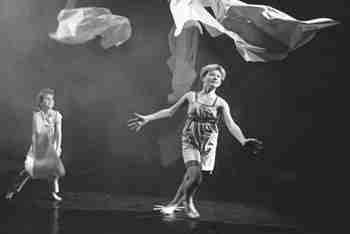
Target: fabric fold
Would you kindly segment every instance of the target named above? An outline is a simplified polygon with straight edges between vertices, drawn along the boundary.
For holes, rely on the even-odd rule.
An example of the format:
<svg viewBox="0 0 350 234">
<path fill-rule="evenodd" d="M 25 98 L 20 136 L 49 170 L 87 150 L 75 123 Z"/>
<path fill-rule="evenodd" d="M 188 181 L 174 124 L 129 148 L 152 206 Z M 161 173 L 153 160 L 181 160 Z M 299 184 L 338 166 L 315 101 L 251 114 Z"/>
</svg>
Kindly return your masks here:
<svg viewBox="0 0 350 234">
<path fill-rule="evenodd" d="M 168 95 L 168 102 L 172 103 L 175 102 L 188 91 L 191 87 L 197 75 L 195 69 L 195 65 L 198 48 L 199 33 L 200 32 L 197 26 L 191 26 L 184 29 L 178 37 L 175 37 L 174 34 L 175 27 L 172 27 L 169 34 L 169 46 L 171 55 L 167 61 L 168 66 L 172 73 L 172 83 L 171 81 L 173 92 Z"/>
<path fill-rule="evenodd" d="M 127 17 L 112 14 L 109 9 L 96 7 L 85 7 L 83 8 L 62 9 L 57 16 L 58 24 L 56 32 L 49 34 L 50 38 L 65 44 L 81 44 L 91 40 L 99 36 L 101 37 L 100 43 L 103 48 L 107 49 L 113 46 L 118 46 L 122 44 L 130 38 L 132 31 L 130 22 Z"/>
<path fill-rule="evenodd" d="M 273 60 L 280 60 L 286 57 L 289 52 L 298 48 L 310 41 L 316 34 L 321 29 L 335 25 L 340 23 L 332 19 L 326 18 L 320 18 L 304 21 L 296 19 L 285 13 L 269 6 L 263 5 L 248 4 L 237 0 L 171 0 L 170 4 L 170 8 L 176 29 L 174 35 L 179 37 L 187 21 L 197 21 L 203 23 L 210 35 L 214 37 L 224 34 L 233 39 L 236 48 L 245 61 L 254 62 L 265 62 Z M 204 8 L 210 7 L 214 13 L 214 17 Z"/>
<path fill-rule="evenodd" d="M 199 34 L 203 33 L 203 27 L 206 29 L 210 36 L 215 37 L 224 34 L 230 37 L 234 42 L 234 47 L 244 60 L 248 62 L 266 62 L 276 60 L 281 60 L 287 57 L 288 53 L 304 45 L 314 38 L 318 31 L 337 24 L 340 22 L 327 18 L 318 18 L 304 21 L 296 19 L 289 15 L 270 6 L 264 5 L 248 4 L 244 2 L 236 0 L 170 0 L 170 10 L 174 23 L 174 25 L 169 35 L 169 43 L 171 56 L 167 62 L 172 74 L 172 85 L 173 93 L 168 96 L 168 101 L 172 103 L 176 101 L 184 94 L 189 91 L 196 77 L 195 69 L 198 46 Z M 208 12 L 206 8 L 211 8 L 213 15 Z"/>
</svg>

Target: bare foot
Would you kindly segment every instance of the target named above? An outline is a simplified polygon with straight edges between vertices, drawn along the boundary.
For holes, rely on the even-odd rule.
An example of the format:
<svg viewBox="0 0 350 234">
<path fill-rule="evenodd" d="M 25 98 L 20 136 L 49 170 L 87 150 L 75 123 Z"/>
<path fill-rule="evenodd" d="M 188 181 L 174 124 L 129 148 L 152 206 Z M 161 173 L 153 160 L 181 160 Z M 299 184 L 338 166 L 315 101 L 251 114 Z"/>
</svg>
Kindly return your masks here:
<svg viewBox="0 0 350 234">
<path fill-rule="evenodd" d="M 191 218 L 195 219 L 200 217 L 200 214 L 198 212 L 192 211 L 186 211 L 186 215 L 190 218 Z"/>
<path fill-rule="evenodd" d="M 53 199 L 57 201 L 62 201 L 62 199 L 57 193 L 53 192 L 52 195 Z"/>
<path fill-rule="evenodd" d="M 192 202 L 191 201 L 188 205 L 185 201 L 184 203 L 185 211 L 186 215 L 190 218 L 199 218 L 200 216 L 199 212 L 197 210 Z"/>
<path fill-rule="evenodd" d="M 13 192 L 7 192 L 5 198 L 8 200 L 12 200 L 15 195 L 15 193 Z"/>
<path fill-rule="evenodd" d="M 181 210 L 182 207 L 177 206 L 179 205 L 165 205 L 167 206 L 159 205 L 155 205 L 153 209 L 154 210 L 158 210 L 162 213 L 167 215 L 171 215 L 172 214 L 176 211 L 177 211 Z"/>
</svg>

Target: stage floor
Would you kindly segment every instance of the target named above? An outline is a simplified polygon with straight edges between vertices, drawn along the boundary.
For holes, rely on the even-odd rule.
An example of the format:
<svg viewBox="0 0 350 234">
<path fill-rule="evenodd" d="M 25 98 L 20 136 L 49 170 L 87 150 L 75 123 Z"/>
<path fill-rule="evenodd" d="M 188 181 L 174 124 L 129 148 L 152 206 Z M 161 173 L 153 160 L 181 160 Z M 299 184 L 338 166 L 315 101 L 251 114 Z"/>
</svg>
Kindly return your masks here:
<svg viewBox="0 0 350 234">
<path fill-rule="evenodd" d="M 207 201 L 200 200 L 197 206 L 202 216 L 197 220 L 190 219 L 180 212 L 172 216 L 165 216 L 156 211 L 152 210 L 154 205 L 166 203 L 167 199 L 147 196 L 119 196 L 101 193 L 72 193 L 66 192 L 62 202 L 54 202 L 43 196 L 25 198 L 20 196 L 9 202 L 2 199 L 1 203 L 0 232 L 10 234 L 24 233 L 43 234 L 75 234 L 79 233 L 90 234 L 99 234 L 110 233 L 119 234 L 159 233 L 169 234 L 176 233 L 189 233 L 212 234 L 237 233 L 241 234 L 280 233 L 308 233 L 300 226 L 295 224 L 292 218 L 281 217 L 273 211 L 264 207 L 258 207 L 252 204 L 234 203 Z"/>
</svg>

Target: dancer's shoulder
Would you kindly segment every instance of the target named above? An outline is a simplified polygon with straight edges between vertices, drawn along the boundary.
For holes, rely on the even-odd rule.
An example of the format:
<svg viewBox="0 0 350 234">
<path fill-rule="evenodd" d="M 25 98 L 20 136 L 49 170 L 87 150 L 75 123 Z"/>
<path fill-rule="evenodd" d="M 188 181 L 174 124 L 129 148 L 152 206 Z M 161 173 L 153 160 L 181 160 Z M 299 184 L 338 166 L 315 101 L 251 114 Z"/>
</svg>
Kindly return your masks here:
<svg viewBox="0 0 350 234">
<path fill-rule="evenodd" d="M 34 108 L 32 112 L 32 117 L 35 118 L 39 118 L 41 116 L 40 109 L 38 108 Z"/>
<path fill-rule="evenodd" d="M 217 99 L 216 103 L 218 107 L 224 107 L 228 106 L 228 104 L 226 100 L 218 95 L 217 94 Z"/>
<path fill-rule="evenodd" d="M 195 96 L 197 92 L 192 90 L 190 92 L 189 90 L 186 94 L 191 97 Z"/>
<path fill-rule="evenodd" d="M 182 96 L 184 99 L 191 100 L 195 95 L 195 91 L 189 91 Z"/>
<path fill-rule="evenodd" d="M 184 95 L 187 101 L 191 103 L 195 101 L 196 97 L 196 93 L 198 92 L 195 91 L 190 91 L 188 92 Z"/>
<path fill-rule="evenodd" d="M 61 121 L 63 117 L 61 113 L 57 110 L 53 110 L 56 121 Z"/>
</svg>

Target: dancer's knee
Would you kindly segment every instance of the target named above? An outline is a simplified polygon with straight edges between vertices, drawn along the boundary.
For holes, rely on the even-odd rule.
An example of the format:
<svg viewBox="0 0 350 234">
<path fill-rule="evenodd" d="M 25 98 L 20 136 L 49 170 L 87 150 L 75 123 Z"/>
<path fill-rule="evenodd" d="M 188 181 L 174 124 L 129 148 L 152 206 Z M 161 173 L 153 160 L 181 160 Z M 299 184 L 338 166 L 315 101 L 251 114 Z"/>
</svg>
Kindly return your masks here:
<svg viewBox="0 0 350 234">
<path fill-rule="evenodd" d="M 201 170 L 199 170 L 197 177 L 197 183 L 200 184 L 201 184 L 203 180 L 203 176 Z"/>
<path fill-rule="evenodd" d="M 202 183 L 202 173 L 200 168 L 198 168 L 195 173 L 194 178 L 196 184 L 199 185 Z"/>
<path fill-rule="evenodd" d="M 202 181 L 202 175 L 200 166 L 199 164 L 197 165 L 193 165 L 188 167 L 186 172 L 189 184 L 194 184 L 199 185 Z"/>
</svg>

